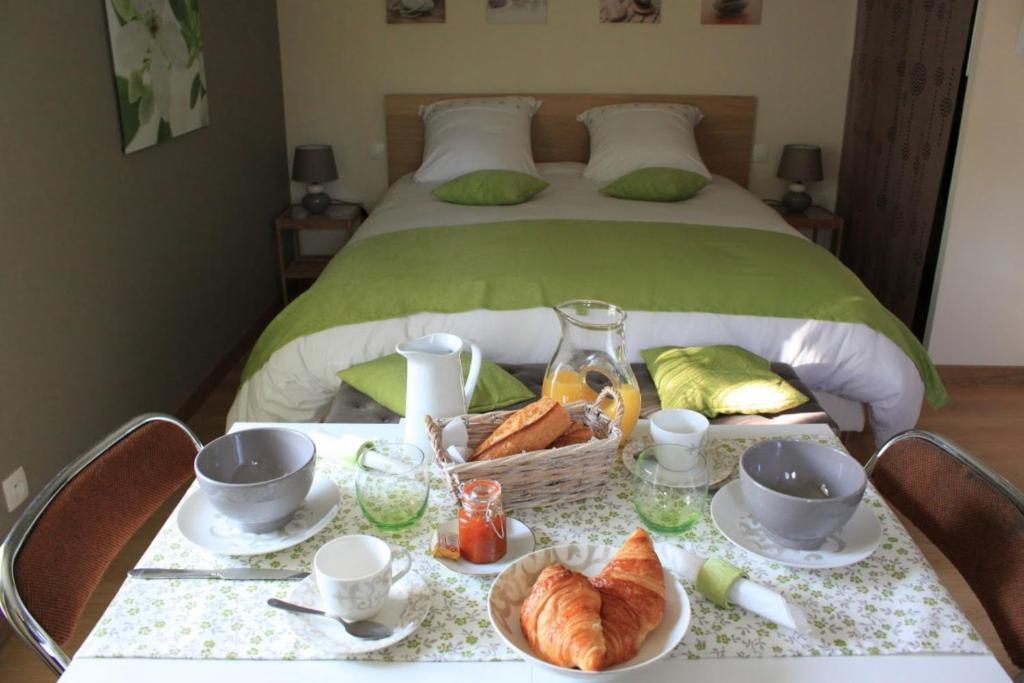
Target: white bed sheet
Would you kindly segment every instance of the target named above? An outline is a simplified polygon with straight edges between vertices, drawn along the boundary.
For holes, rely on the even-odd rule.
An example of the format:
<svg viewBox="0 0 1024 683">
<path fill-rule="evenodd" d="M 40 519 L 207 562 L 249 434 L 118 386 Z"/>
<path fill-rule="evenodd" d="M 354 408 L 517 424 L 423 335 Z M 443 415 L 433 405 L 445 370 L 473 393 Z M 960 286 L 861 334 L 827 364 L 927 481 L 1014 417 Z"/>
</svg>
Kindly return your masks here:
<svg viewBox="0 0 1024 683">
<path fill-rule="evenodd" d="M 551 185 L 526 203 L 512 206 L 460 206 L 439 201 L 430 192 L 440 183 L 416 183 L 409 174 L 394 183 L 353 238 L 352 242 L 386 233 L 413 228 L 444 225 L 462 225 L 517 220 L 542 219 L 580 219 L 664 222 L 754 228 L 800 235 L 772 209 L 743 187 L 722 176 L 714 176 L 712 182 L 695 196 L 683 202 L 639 202 L 607 197 L 598 192 L 599 185 L 582 177 L 585 164 L 573 162 L 538 163 L 539 175 Z"/>
<path fill-rule="evenodd" d="M 917 423 L 925 388 L 915 364 L 892 340 L 864 325 L 814 320 L 685 312 L 629 311 L 626 329 L 630 362 L 641 362 L 640 350 L 663 345 L 737 344 L 771 360 L 789 364 L 813 391 L 865 404 L 878 441 Z M 334 327 L 296 340 L 276 351 L 266 364 L 242 386 L 228 417 L 228 427 L 236 421 L 308 422 L 322 419 L 341 383 L 336 373 L 354 364 L 392 353 L 397 342 L 433 332 L 447 331 L 477 342 L 491 361 L 512 363 L 547 362 L 558 341 L 559 327 L 554 313 L 545 307 L 512 311 L 473 310 L 454 314 L 426 312 L 400 318 Z M 465 207 L 443 203 L 429 194 L 435 184 L 415 183 L 408 176 L 394 183 L 356 235 L 352 242 L 395 231 L 442 225 L 464 225 L 511 220 L 560 218 L 666 222 L 753 228 L 789 234 L 803 240 L 774 210 L 738 184 L 719 176 L 695 197 L 680 203 L 637 202 L 605 197 L 597 192 L 598 186 L 582 177 L 583 163 L 538 164 L 539 173 L 552 185 L 528 203 L 505 207 Z"/>
</svg>

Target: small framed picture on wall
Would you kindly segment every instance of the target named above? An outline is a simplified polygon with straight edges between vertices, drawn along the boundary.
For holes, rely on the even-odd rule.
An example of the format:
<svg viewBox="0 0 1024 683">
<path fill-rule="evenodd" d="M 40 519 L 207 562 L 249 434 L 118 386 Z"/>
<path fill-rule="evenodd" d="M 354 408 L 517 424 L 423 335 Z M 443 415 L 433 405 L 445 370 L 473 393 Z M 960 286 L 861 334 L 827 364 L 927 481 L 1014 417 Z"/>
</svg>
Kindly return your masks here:
<svg viewBox="0 0 1024 683">
<path fill-rule="evenodd" d="M 547 20 L 547 8 L 548 0 L 484 0 L 486 4 L 486 17 L 488 24 L 545 24 Z"/>
<path fill-rule="evenodd" d="M 427 23 L 445 23 L 446 17 L 445 0 L 384 0 L 386 4 L 387 16 L 387 23 L 392 24 Z"/>
<path fill-rule="evenodd" d="M 599 0 L 599 23 L 660 23 L 662 0 Z"/>
<path fill-rule="evenodd" d="M 701 0 L 701 23 L 705 25 L 761 25 L 762 4 L 763 0 Z"/>
</svg>

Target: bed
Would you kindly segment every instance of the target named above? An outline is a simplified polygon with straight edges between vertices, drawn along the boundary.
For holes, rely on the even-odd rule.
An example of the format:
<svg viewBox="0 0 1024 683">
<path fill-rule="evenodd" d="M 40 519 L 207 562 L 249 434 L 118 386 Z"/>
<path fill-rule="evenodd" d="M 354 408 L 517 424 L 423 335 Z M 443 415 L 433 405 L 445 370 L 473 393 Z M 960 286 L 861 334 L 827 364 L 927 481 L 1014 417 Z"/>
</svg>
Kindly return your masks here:
<svg viewBox="0 0 1024 683">
<path fill-rule="evenodd" d="M 755 99 L 735 96 L 537 95 L 544 103 L 533 118 L 532 141 L 538 174 L 551 185 L 528 203 L 505 207 L 448 205 L 429 194 L 435 184 L 412 181 L 423 150 L 423 127 L 416 113 L 420 106 L 452 95 L 393 95 L 386 100 L 390 188 L 351 242 L 337 255 L 314 286 L 282 312 L 265 331 L 250 358 L 228 420 L 304 422 L 322 419 L 340 385 L 339 370 L 392 352 L 397 342 L 438 330 L 476 340 L 490 360 L 501 363 L 543 363 L 550 358 L 560 331 L 550 306 L 565 298 L 605 298 L 628 309 L 627 342 L 633 363 L 642 349 L 666 345 L 737 344 L 773 361 L 791 365 L 827 408 L 865 404 L 878 440 L 916 424 L 923 398 L 939 406 L 946 396 L 932 364 L 916 339 L 832 256 L 806 240 L 747 189 Z M 604 197 L 582 173 L 589 149 L 586 129 L 576 121 L 576 114 L 592 107 L 630 101 L 685 102 L 701 107 L 706 117 L 695 130 L 701 156 L 714 177 L 710 185 L 688 201 L 672 203 L 638 202 Z"/>
</svg>

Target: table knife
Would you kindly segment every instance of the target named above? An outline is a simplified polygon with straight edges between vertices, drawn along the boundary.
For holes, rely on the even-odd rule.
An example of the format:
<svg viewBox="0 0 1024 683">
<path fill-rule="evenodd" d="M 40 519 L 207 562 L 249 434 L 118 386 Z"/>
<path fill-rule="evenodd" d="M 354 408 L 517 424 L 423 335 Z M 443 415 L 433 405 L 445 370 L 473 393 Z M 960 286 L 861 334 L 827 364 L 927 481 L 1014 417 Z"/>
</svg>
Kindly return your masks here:
<svg viewBox="0 0 1024 683">
<path fill-rule="evenodd" d="M 265 580 L 296 581 L 301 580 L 309 576 L 309 572 L 287 569 L 232 568 L 218 569 L 172 569 L 150 568 L 134 568 L 127 573 L 131 577 L 142 579 L 203 579 L 226 580 Z"/>
</svg>

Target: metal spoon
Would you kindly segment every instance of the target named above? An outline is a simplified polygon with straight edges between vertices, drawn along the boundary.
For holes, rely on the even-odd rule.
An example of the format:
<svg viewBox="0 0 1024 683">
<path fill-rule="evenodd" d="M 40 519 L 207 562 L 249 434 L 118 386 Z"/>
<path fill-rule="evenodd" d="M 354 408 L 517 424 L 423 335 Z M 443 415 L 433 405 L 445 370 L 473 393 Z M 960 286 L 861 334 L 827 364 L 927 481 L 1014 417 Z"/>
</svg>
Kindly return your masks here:
<svg viewBox="0 0 1024 683">
<path fill-rule="evenodd" d="M 346 621 L 340 617 L 315 609 L 272 598 L 267 600 L 267 604 L 271 607 L 288 611 L 323 616 L 334 620 L 341 624 L 350 635 L 358 638 L 370 640 L 377 640 L 389 637 L 394 633 L 391 628 L 378 622 L 363 620 L 351 622 Z"/>
</svg>

